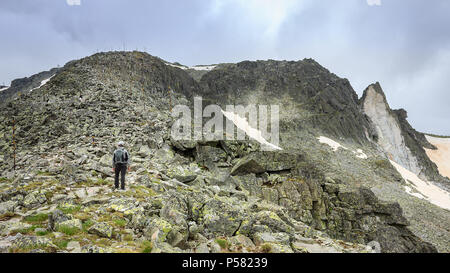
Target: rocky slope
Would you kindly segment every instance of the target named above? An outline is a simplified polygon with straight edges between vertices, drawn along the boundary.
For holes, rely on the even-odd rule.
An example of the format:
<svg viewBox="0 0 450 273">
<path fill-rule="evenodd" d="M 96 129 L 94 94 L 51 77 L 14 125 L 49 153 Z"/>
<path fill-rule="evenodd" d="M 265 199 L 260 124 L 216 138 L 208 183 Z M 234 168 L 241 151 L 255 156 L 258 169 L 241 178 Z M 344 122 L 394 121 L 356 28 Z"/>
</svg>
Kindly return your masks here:
<svg viewBox="0 0 450 273">
<path fill-rule="evenodd" d="M 189 71 L 142 52 L 108 52 L 69 62 L 44 85 L 26 94 L 14 95 L 0 107 L 0 159 L 2 166 L 0 194 L 0 249 L 4 252 L 42 251 L 75 252 L 368 252 L 367 243 L 384 252 L 426 252 L 449 251 L 449 213 L 425 200 L 418 200 L 404 192 L 402 179 L 377 146 L 377 130 L 370 118 L 364 114 L 359 99 L 347 80 L 339 78 L 312 60 L 294 62 L 262 61 L 219 65 L 192 78 Z M 192 105 L 193 95 L 201 95 L 205 101 L 220 104 L 280 104 L 280 151 L 261 152 L 257 141 L 175 141 L 169 134 L 172 123 L 171 108 L 177 104 Z M 112 192 L 111 154 L 117 140 L 125 140 L 132 157 L 132 170 L 128 177 L 128 191 Z M 342 143 L 342 148 L 334 150 L 316 139 L 323 134 Z M 14 153 L 11 130 L 15 121 L 16 171 L 11 160 Z"/>
</svg>

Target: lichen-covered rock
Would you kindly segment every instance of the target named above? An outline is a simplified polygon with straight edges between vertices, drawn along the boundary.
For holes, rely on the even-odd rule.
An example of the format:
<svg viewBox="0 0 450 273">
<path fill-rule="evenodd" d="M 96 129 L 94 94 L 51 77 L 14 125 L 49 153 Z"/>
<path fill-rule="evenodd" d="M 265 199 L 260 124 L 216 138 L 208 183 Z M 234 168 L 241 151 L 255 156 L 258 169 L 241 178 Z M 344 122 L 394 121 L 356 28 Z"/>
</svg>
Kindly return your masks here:
<svg viewBox="0 0 450 273">
<path fill-rule="evenodd" d="M 113 250 L 110 248 L 99 247 L 94 245 L 86 245 L 81 248 L 81 253 L 113 253 Z"/>
<path fill-rule="evenodd" d="M 255 221 L 260 224 L 266 226 L 270 228 L 270 230 L 283 232 L 292 234 L 294 232 L 294 228 L 281 219 L 275 212 L 271 211 L 261 211 L 256 214 L 254 220 Z"/>
<path fill-rule="evenodd" d="M 129 224 L 129 226 L 135 229 L 139 230 L 143 230 L 146 226 L 147 221 L 147 217 L 142 213 L 136 213 L 132 215 L 131 220 Z"/>
<path fill-rule="evenodd" d="M 166 175 L 170 177 L 170 178 L 174 178 L 178 180 L 179 182 L 186 183 L 190 182 L 196 179 L 198 175 L 201 171 L 197 164 L 193 164 L 175 166 L 171 168 L 166 171 Z"/>
<path fill-rule="evenodd" d="M 31 193 L 26 196 L 25 197 L 22 203 L 24 207 L 29 208 L 37 207 L 38 206 L 46 202 L 47 200 L 46 196 L 44 194 L 40 193 Z"/>
<path fill-rule="evenodd" d="M 245 248 L 252 249 L 256 248 L 255 247 L 255 245 L 251 239 L 241 234 L 239 234 L 235 236 L 229 238 L 229 241 L 232 245 L 237 246 L 241 246 Z"/>
<path fill-rule="evenodd" d="M 142 145 L 139 150 L 137 154 L 138 155 L 144 158 L 146 158 L 152 155 L 153 153 L 153 151 L 147 146 L 149 145 Z"/>
<path fill-rule="evenodd" d="M 135 214 L 141 212 L 145 211 L 144 210 L 135 199 L 125 198 L 122 198 L 118 199 L 112 199 L 110 203 L 104 207 L 106 208 L 106 209 L 111 211 L 115 211 L 119 212 L 124 213 L 124 215 L 130 218 Z"/>
<path fill-rule="evenodd" d="M 0 192 L 0 201 L 5 202 L 10 200 L 15 197 L 19 199 L 23 198 L 24 195 L 26 195 L 26 193 L 25 191 L 13 188 L 14 189 L 10 189 Z"/>
<path fill-rule="evenodd" d="M 56 230 L 56 227 L 59 223 L 67 221 L 71 219 L 70 217 L 66 215 L 60 210 L 56 209 L 51 213 L 49 214 L 48 223 L 48 229 L 51 230 Z"/>
<path fill-rule="evenodd" d="M 166 243 L 174 247 L 175 247 L 184 242 L 187 237 L 180 232 L 180 228 L 175 225 L 171 224 L 165 220 L 160 218 L 154 218 L 148 225 L 144 231 L 144 235 L 153 242 L 154 245 L 158 245 L 160 246 Z"/>
<path fill-rule="evenodd" d="M 14 201 L 6 201 L 8 202 L 4 202 L 0 203 L 0 215 L 2 215 L 8 213 L 13 213 L 15 208 L 18 206 L 18 202 Z"/>
<path fill-rule="evenodd" d="M 68 220 L 56 223 L 54 226 L 55 230 L 58 230 L 62 228 L 76 229 L 81 230 L 82 228 L 82 224 L 81 220 L 77 219 L 70 219 L 72 220 Z"/>
<path fill-rule="evenodd" d="M 181 253 L 185 252 L 181 249 L 180 248 L 171 246 L 169 243 L 163 242 L 158 242 L 153 245 L 151 253 Z"/>
<path fill-rule="evenodd" d="M 31 225 L 27 223 L 22 222 L 13 220 L 9 221 L 3 222 L 0 222 L 0 235 L 2 236 L 9 235 L 14 232 L 17 231 L 21 230 L 25 230 L 31 227 Z"/>
<path fill-rule="evenodd" d="M 245 217 L 241 210 L 242 208 L 237 206 L 233 204 L 230 198 L 222 197 L 216 197 L 206 201 L 201 213 L 201 222 L 205 229 L 207 233 L 221 235 L 231 236 L 237 231 Z"/>
<path fill-rule="evenodd" d="M 210 253 L 210 250 L 207 243 L 203 243 L 199 244 L 195 249 L 195 253 Z"/>
<path fill-rule="evenodd" d="M 113 227 L 106 223 L 100 222 L 101 223 L 96 223 L 88 229 L 88 232 L 95 235 L 102 237 L 108 238 L 112 238 L 113 232 Z"/>
<path fill-rule="evenodd" d="M 170 135 L 170 141 L 173 146 L 177 149 L 181 150 L 182 151 L 191 150 L 195 148 L 197 144 L 197 142 L 192 140 L 177 140 L 172 137 L 172 135 Z"/>
</svg>

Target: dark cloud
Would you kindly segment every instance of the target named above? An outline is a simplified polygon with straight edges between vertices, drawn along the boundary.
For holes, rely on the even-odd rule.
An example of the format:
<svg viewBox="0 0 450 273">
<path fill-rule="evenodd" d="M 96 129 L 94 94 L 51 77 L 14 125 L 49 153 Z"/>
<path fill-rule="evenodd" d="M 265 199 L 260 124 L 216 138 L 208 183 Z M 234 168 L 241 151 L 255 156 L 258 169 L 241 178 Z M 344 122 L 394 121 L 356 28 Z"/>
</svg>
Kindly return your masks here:
<svg viewBox="0 0 450 273">
<path fill-rule="evenodd" d="M 419 130 L 450 135 L 450 109 L 445 103 L 449 101 L 450 47 L 450 1 L 444 0 L 425 1 L 419 0 L 382 0 L 380 6 L 369 6 L 365 0 L 348 0 L 344 1 L 324 0 L 215 0 L 165 1 L 81 0 L 81 6 L 68 6 L 65 0 L 2 0 L 0 5 L 0 83 L 9 83 L 12 79 L 29 75 L 99 51 L 123 48 L 145 50 L 164 59 L 189 65 L 262 59 L 284 59 L 295 60 L 311 57 L 338 75 L 349 79 L 356 91 L 360 94 L 367 85 L 380 80 L 392 107 L 408 109 L 410 122 Z"/>
</svg>

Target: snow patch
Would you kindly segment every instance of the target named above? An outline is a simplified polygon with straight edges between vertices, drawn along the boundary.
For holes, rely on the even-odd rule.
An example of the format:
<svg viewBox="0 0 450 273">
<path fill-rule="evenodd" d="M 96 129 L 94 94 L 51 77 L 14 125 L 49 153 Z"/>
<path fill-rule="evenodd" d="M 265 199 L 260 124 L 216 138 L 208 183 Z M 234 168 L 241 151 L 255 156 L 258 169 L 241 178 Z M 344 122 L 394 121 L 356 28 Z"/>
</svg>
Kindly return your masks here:
<svg viewBox="0 0 450 273">
<path fill-rule="evenodd" d="M 165 62 L 165 64 L 172 67 L 179 68 L 184 70 L 188 69 L 188 67 L 180 65 L 177 65 Z"/>
<path fill-rule="evenodd" d="M 413 173 L 394 161 L 390 160 L 391 163 L 402 176 L 404 180 L 409 184 L 405 187 L 405 191 L 409 194 L 428 201 L 431 203 L 446 209 L 450 210 L 450 194 L 446 191 L 429 182 L 420 179 L 417 175 Z M 412 190 L 413 187 L 418 193 L 414 193 Z"/>
<path fill-rule="evenodd" d="M 0 92 L 4 91 L 5 90 L 10 88 L 7 86 L 3 88 L 0 88 Z"/>
<path fill-rule="evenodd" d="M 422 194 L 415 192 L 413 192 L 412 188 L 408 186 L 404 186 L 405 190 L 407 193 L 420 199 L 426 199 L 426 196 L 425 198 Z"/>
<path fill-rule="evenodd" d="M 337 142 L 329 138 L 323 136 L 319 136 L 321 137 L 318 137 L 319 142 L 325 144 L 330 145 L 328 146 L 332 147 L 333 151 L 337 151 L 340 148 L 344 148 L 342 149 L 349 150 Z"/>
<path fill-rule="evenodd" d="M 174 67 L 179 68 L 185 70 L 191 69 L 199 71 L 209 71 L 213 70 L 216 66 L 217 65 L 202 65 L 190 66 L 190 67 L 182 65 L 177 65 L 170 63 L 165 62 L 165 64 Z"/>
<path fill-rule="evenodd" d="M 217 65 L 199 65 L 190 67 L 188 68 L 191 69 L 202 71 L 209 71 L 213 70 L 216 66 Z"/>
<path fill-rule="evenodd" d="M 358 151 L 353 151 L 354 154 L 356 154 L 356 157 L 362 159 L 366 159 L 369 157 L 362 151 L 364 150 L 358 149 L 356 150 Z"/>
<path fill-rule="evenodd" d="M 40 88 L 50 81 L 55 75 L 52 75 L 52 76 L 42 81 L 41 82 L 40 86 L 35 88 L 32 88 L 30 91 L 30 92 L 36 89 L 39 89 Z"/>
<path fill-rule="evenodd" d="M 424 148 L 430 160 L 434 162 L 437 166 L 440 174 L 449 178 L 450 178 L 450 138 L 440 138 L 436 137 L 426 136 L 426 139 L 438 149 L 435 150 Z"/>
<path fill-rule="evenodd" d="M 223 110 L 221 110 L 224 116 L 233 122 L 236 126 L 238 128 L 244 131 L 249 137 L 254 139 L 260 143 L 260 144 L 265 145 L 274 150 L 282 150 L 281 148 L 273 144 L 268 142 L 267 140 L 263 138 L 262 133 L 260 130 L 251 127 L 246 118 L 243 118 L 233 112 L 227 112 Z"/>
<path fill-rule="evenodd" d="M 337 142 L 329 138 L 322 136 L 321 136 L 317 138 L 319 141 L 319 142 L 330 146 L 333 150 L 335 152 L 340 148 L 344 149 L 345 150 L 350 150 Z M 358 158 L 363 159 L 367 159 L 368 157 L 363 151 L 362 149 L 357 149 L 356 151 L 352 151 L 354 155 Z"/>
</svg>

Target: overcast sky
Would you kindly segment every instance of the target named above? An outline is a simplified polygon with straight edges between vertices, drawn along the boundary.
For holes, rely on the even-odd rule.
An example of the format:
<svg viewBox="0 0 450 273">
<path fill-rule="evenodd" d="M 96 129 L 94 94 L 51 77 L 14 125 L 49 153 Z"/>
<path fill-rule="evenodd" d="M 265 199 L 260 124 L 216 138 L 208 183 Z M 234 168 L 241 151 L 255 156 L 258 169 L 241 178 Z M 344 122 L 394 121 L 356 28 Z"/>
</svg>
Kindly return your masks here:
<svg viewBox="0 0 450 273">
<path fill-rule="evenodd" d="M 392 108 L 404 108 L 408 111 L 410 123 L 418 130 L 432 133 L 450 135 L 450 18 L 450 0 L 444 0 L 205 0 L 45 0 L 0 0 L 0 84 L 9 85 L 12 79 L 30 75 L 100 51 L 131 49 L 144 50 L 163 59 L 188 65 L 273 59 L 286 60 L 300 60 L 304 58 L 313 58 L 338 76 L 348 78 L 359 96 L 370 83 L 380 81 Z"/>
</svg>

